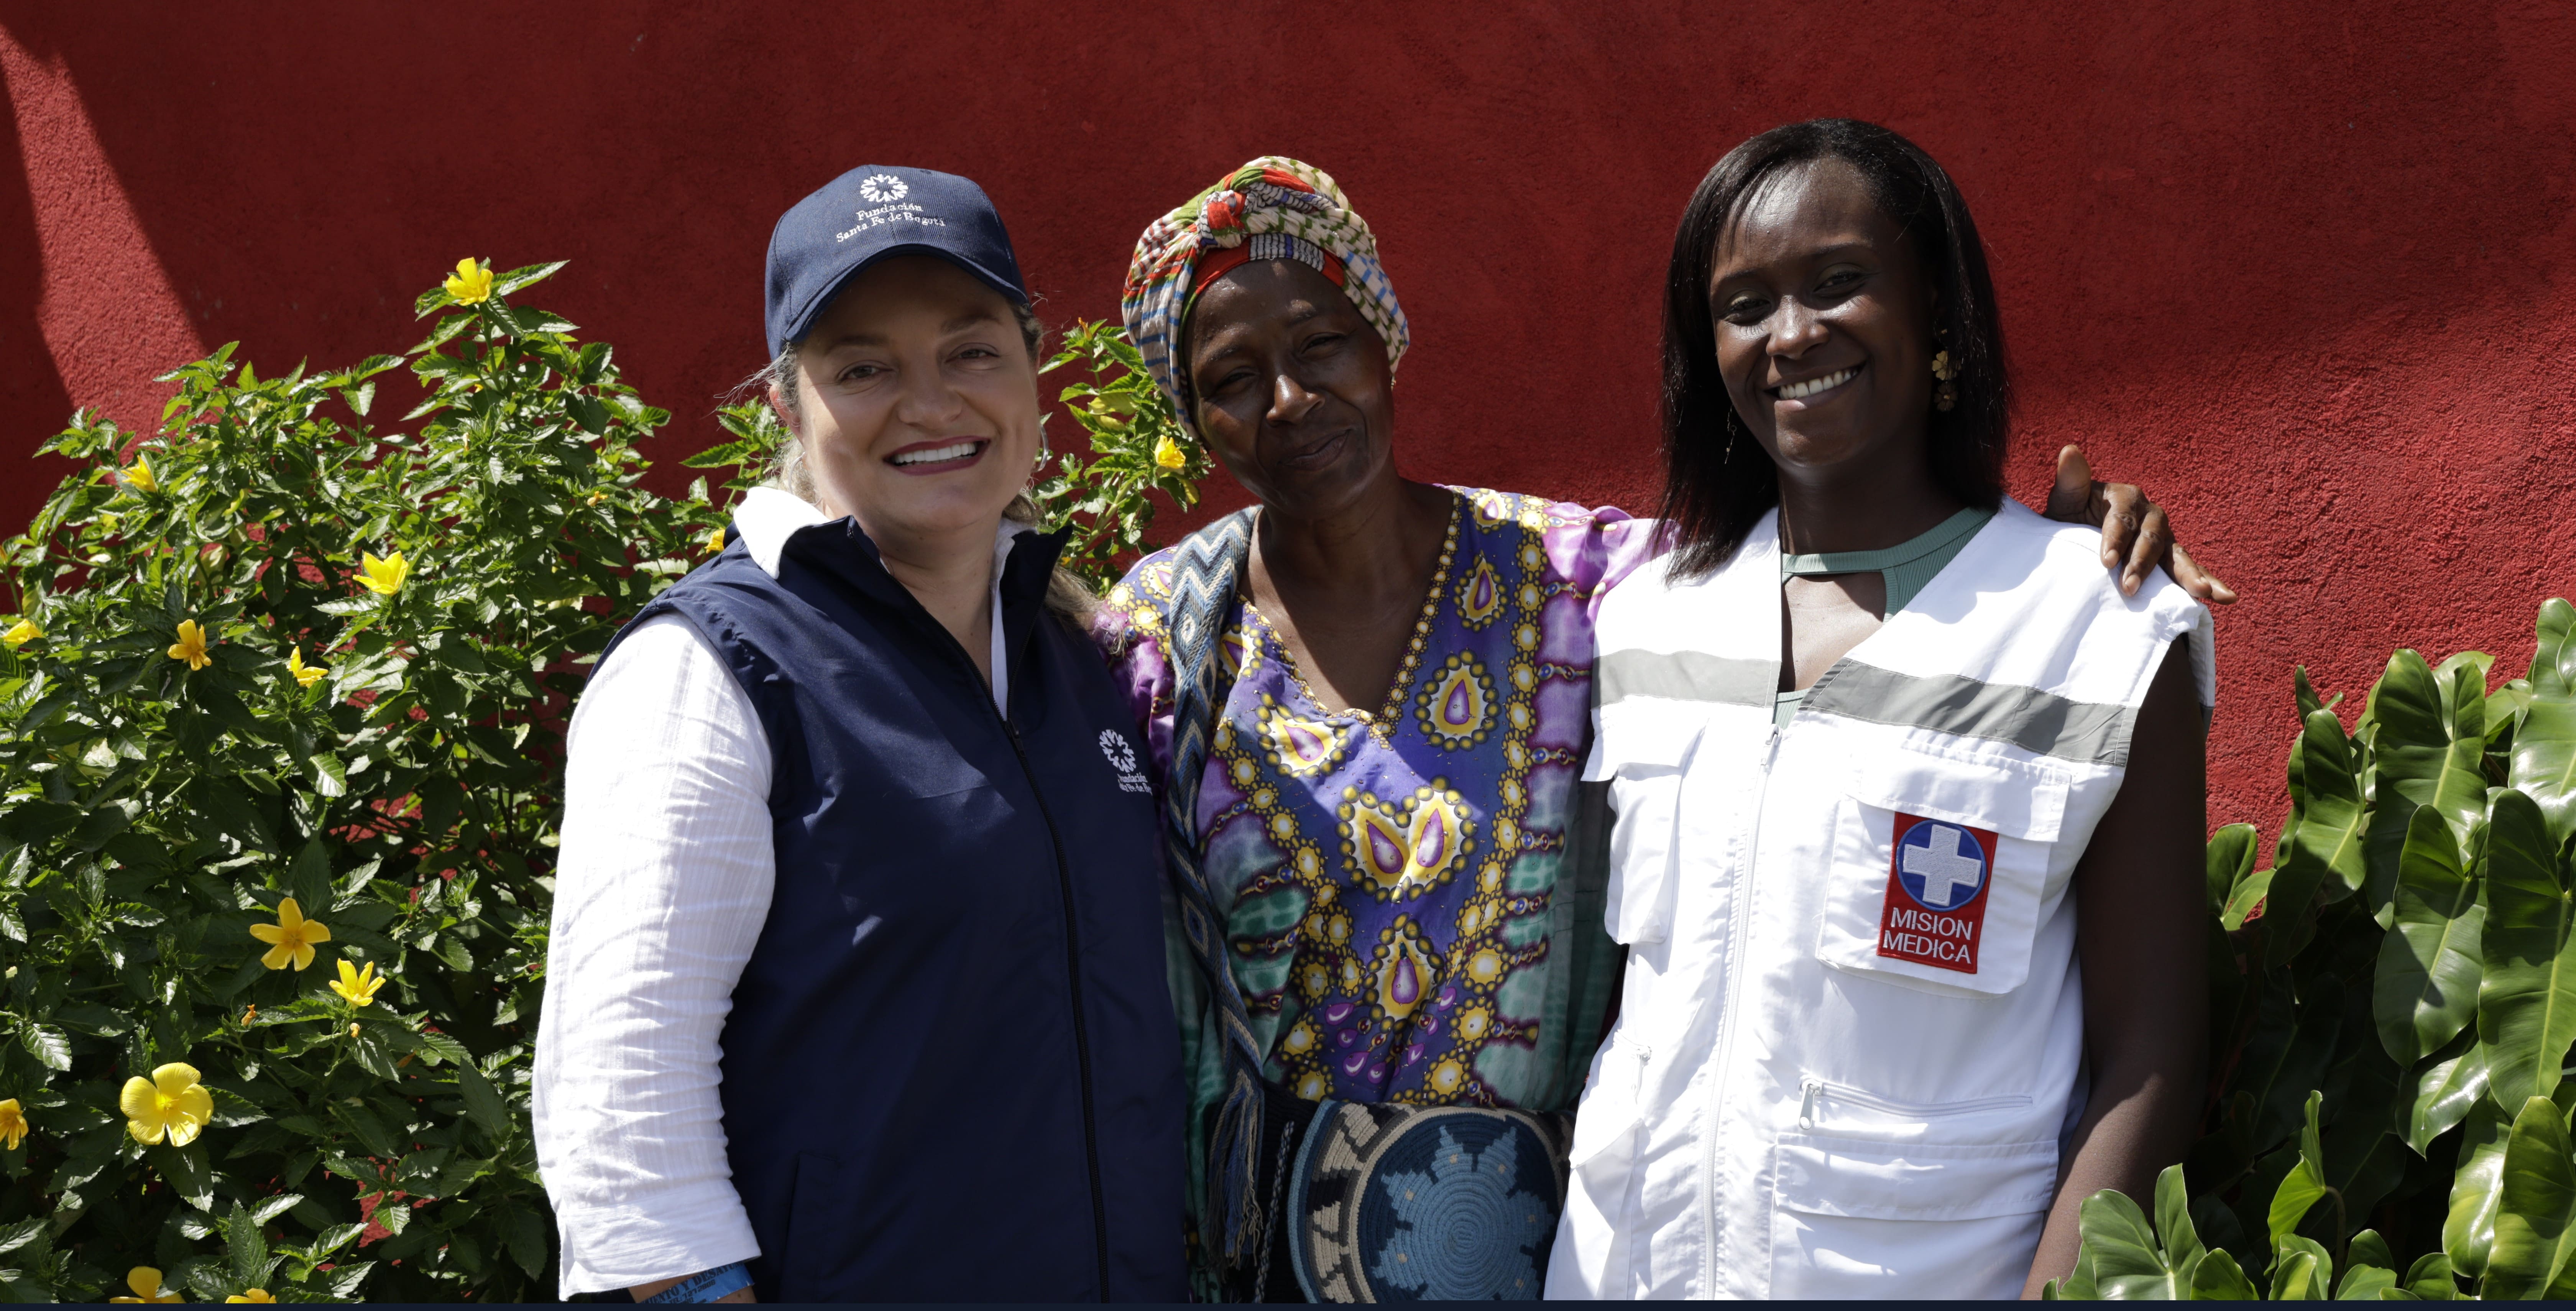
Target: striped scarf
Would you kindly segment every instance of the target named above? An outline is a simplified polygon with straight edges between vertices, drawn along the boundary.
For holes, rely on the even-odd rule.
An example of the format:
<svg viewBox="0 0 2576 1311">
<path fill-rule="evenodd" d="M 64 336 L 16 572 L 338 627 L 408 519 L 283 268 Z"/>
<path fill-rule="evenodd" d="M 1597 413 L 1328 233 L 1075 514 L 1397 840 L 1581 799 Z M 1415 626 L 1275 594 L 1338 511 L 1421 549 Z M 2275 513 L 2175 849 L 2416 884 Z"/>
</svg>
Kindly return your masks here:
<svg viewBox="0 0 2576 1311">
<path fill-rule="evenodd" d="M 1392 371 L 1409 342 L 1408 324 L 1378 257 L 1374 235 L 1327 173 L 1301 162 L 1271 155 L 1250 161 L 1195 198 L 1148 225 L 1138 242 L 1123 293 L 1122 312 L 1129 337 L 1183 422 L 1195 432 L 1182 352 L 1181 330 L 1193 296 L 1223 272 L 1250 259 L 1293 258 L 1328 273 L 1384 340 Z"/>
</svg>

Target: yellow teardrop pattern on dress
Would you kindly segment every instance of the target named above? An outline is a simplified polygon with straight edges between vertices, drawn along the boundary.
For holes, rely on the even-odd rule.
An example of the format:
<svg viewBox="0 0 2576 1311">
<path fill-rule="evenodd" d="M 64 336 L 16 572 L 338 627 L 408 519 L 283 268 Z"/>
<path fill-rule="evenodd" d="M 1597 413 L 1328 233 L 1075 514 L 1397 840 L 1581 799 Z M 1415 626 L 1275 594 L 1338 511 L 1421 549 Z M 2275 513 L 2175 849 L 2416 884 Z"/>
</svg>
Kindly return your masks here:
<svg viewBox="0 0 2576 1311">
<path fill-rule="evenodd" d="M 1371 962 L 1372 1001 L 1387 1019 L 1400 1021 L 1408 1017 L 1428 999 L 1439 982 L 1436 954 L 1420 927 L 1405 916 L 1398 916 L 1390 927 L 1380 932 L 1380 942 Z"/>
<path fill-rule="evenodd" d="M 1337 765 L 1347 752 L 1348 743 L 1343 729 L 1329 722 L 1295 716 L 1265 693 L 1257 713 L 1264 753 L 1276 767 L 1294 776 L 1304 777 L 1321 773 Z"/>
<path fill-rule="evenodd" d="M 1489 625 L 1505 605 L 1508 594 L 1491 563 L 1480 555 L 1475 566 L 1461 581 L 1456 598 L 1456 608 L 1460 621 L 1470 630 L 1480 630 Z"/>
<path fill-rule="evenodd" d="M 1260 642 L 1240 625 L 1229 628 L 1220 635 L 1218 648 L 1221 662 L 1229 677 L 1238 682 L 1251 675 L 1259 668 L 1261 657 Z"/>
<path fill-rule="evenodd" d="M 1435 745 L 1453 751 L 1482 742 L 1495 725 L 1497 697 L 1493 680 L 1473 654 L 1462 651 L 1447 658 L 1440 671 L 1428 680 L 1428 688 L 1416 697 L 1415 716 L 1427 738 Z"/>
<path fill-rule="evenodd" d="M 1436 780 L 1393 806 L 1355 788 L 1344 788 L 1345 804 L 1339 808 L 1343 851 L 1359 885 L 1383 899 L 1415 898 L 1447 882 L 1473 849 L 1475 824 L 1459 792 L 1447 788 L 1444 780 Z"/>
</svg>

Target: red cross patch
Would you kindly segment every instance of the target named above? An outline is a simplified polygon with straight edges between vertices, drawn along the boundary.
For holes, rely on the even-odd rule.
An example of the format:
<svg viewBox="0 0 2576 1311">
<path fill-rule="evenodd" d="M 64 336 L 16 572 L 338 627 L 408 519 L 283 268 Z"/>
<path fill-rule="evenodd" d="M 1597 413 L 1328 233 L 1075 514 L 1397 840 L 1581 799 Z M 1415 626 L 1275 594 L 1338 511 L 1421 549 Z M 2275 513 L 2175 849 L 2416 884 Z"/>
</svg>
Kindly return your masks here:
<svg viewBox="0 0 2576 1311">
<path fill-rule="evenodd" d="M 1890 871 L 1882 912 L 1877 955 L 1964 973 L 1976 974 L 1997 842 L 1995 831 L 1900 813 L 1895 816 Z"/>
</svg>

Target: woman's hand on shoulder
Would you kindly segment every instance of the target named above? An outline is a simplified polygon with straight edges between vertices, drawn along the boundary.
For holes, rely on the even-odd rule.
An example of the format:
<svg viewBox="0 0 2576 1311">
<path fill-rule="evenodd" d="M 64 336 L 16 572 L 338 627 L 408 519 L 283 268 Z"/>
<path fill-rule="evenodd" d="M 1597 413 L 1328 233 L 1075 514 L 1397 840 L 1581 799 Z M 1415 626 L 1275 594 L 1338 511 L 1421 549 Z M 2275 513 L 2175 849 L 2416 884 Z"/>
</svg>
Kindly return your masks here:
<svg viewBox="0 0 2576 1311">
<path fill-rule="evenodd" d="M 2238 595 L 2223 582 L 2200 567 L 2175 540 L 2168 517 L 2134 484 L 2097 482 L 2080 447 L 2070 443 L 2059 453 L 2055 483 L 2045 509 L 2047 517 L 2065 522 L 2094 524 L 2102 528 L 2104 566 L 2119 569 L 2122 594 L 2134 595 L 2150 567 L 2160 566 L 2193 597 L 2206 603 L 2231 604 Z"/>
</svg>

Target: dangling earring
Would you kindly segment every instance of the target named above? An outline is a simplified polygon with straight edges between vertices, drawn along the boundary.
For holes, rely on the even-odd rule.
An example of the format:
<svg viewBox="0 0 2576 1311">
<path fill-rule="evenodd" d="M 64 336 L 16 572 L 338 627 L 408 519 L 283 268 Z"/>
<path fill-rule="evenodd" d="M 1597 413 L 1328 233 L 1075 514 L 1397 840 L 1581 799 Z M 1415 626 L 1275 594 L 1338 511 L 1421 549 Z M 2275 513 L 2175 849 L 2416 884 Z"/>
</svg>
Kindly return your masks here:
<svg viewBox="0 0 2576 1311">
<path fill-rule="evenodd" d="M 1946 346 L 1946 330 L 1936 330 L 1936 338 L 1946 348 L 1937 350 L 1930 364 L 1931 372 L 1938 381 L 1933 394 L 1934 407 L 1941 412 L 1950 412 L 1957 403 L 1958 396 L 1955 380 L 1958 371 Z"/>
</svg>

